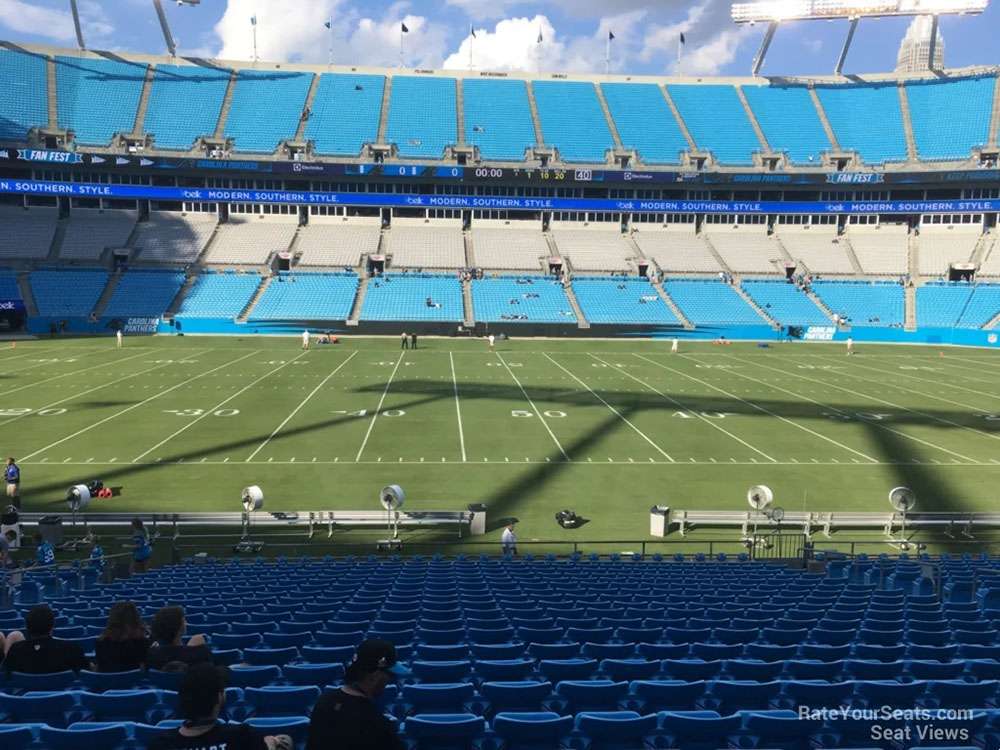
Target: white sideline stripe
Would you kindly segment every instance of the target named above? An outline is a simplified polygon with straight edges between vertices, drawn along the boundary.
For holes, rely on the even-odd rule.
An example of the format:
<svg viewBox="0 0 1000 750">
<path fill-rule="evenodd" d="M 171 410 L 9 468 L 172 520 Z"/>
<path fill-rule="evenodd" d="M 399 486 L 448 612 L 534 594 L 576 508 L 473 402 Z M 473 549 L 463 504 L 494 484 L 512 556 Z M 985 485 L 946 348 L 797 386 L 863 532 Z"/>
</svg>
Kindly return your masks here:
<svg viewBox="0 0 1000 750">
<path fill-rule="evenodd" d="M 250 462 L 281 430 L 330 379 L 342 368 L 355 357 L 358 352 L 355 350 L 323 379 L 295 408 L 253 452 L 245 461 Z"/>
<path fill-rule="evenodd" d="M 761 456 L 775 464 L 776 459 L 765 453 L 746 441 L 717 424 L 700 413 L 685 406 L 680 402 L 637 377 L 623 370 L 622 373 L 681 409 L 688 410 L 698 418 L 710 426 L 720 431 Z M 592 354 L 590 356 L 602 363 L 610 366 L 610 363 Z"/>
<path fill-rule="evenodd" d="M 464 463 L 467 459 L 462 418 L 461 413 L 458 387 L 453 354 L 449 351 L 449 356 L 454 392 L 457 420 L 459 435 L 462 460 Z"/>
<path fill-rule="evenodd" d="M 971 462 L 976 460 L 943 447 L 875 421 L 870 421 L 866 423 L 893 433 L 902 437 Z M 734 371 L 729 371 L 739 376 L 757 383 L 769 386 L 800 399 L 808 401 L 842 415 L 848 415 L 844 410 L 826 403 L 818 401 L 804 395 L 796 393 L 777 385 L 758 380 Z M 757 366 L 769 369 L 784 375 L 792 375 L 798 377 L 803 377 L 761 364 Z M 833 386 L 823 381 L 812 380 L 822 386 Z M 864 396 L 856 391 L 840 388 L 850 393 Z M 725 356 L 735 359 L 729 355 Z"/>
<path fill-rule="evenodd" d="M 842 387 L 835 384 L 791 372 L 786 372 L 764 364 L 757 365 L 763 368 L 818 384 L 825 387 L 831 387 L 878 402 L 893 408 L 899 409 L 946 424 L 974 432 L 980 432 L 974 428 L 968 427 L 896 404 L 892 402 L 851 389 Z M 870 422 L 878 427 L 915 441 L 970 462 L 976 461 L 975 459 L 885 425 L 877 422 Z M 845 413 L 841 410 L 823 403 L 824 406 L 838 412 Z M 864 381 L 860 376 L 854 376 Z"/>
<path fill-rule="evenodd" d="M 260 350 L 256 350 L 223 364 L 194 376 L 154 395 L 105 418 L 91 424 L 25 456 L 23 460 L 27 460 L 56 446 L 87 432 L 92 429 L 106 423 L 143 405 L 200 378 L 227 367 L 260 352 Z"/>
<path fill-rule="evenodd" d="M 649 444 L 669 461 L 674 463 L 674 459 L 661 448 L 633 423 L 589 386 L 582 380 L 555 360 L 548 353 L 544 353 L 546 358 L 579 383 L 588 391 Z"/>
<path fill-rule="evenodd" d="M 496 351 L 496 356 L 503 365 L 521 391 L 524 397 L 531 408 L 532 412 L 535 413 L 566 461 L 571 461 L 562 445 L 548 424 L 540 410 L 539 411 L 521 383 L 500 353 Z"/>
<path fill-rule="evenodd" d="M 133 464 L 167 443 L 231 401 L 276 372 L 286 367 L 307 354 L 309 350 L 304 350 L 294 357 L 264 374 L 204 412 L 132 460 Z"/>
<path fill-rule="evenodd" d="M 133 377 L 139 376 L 166 366 L 171 363 L 164 363 L 147 369 L 136 372 L 85 390 L 41 407 L 35 411 L 52 408 L 61 404 L 75 399 L 118 383 Z M 0 426 L 2 426 L 28 415 L 29 414 L 22 414 L 0 422 Z M 145 352 L 118 361 L 123 362 L 138 356 L 145 356 Z"/>
<path fill-rule="evenodd" d="M 376 419 L 382 408 L 392 382 L 397 371 L 404 358 L 404 353 L 400 353 L 396 363 L 387 381 L 381 397 L 373 414 L 367 430 L 354 462 L 359 462 L 364 451 L 375 424 Z"/>
<path fill-rule="evenodd" d="M 866 459 L 872 463 L 880 463 L 876 459 L 841 443 L 834 439 L 813 430 L 812 429 L 780 415 L 764 407 L 741 398 L 708 382 L 669 367 L 639 354 L 633 354 L 638 358 L 699 383 L 767 414 L 851 453 Z M 690 359 L 687 355 L 679 355 L 697 363 L 697 360 Z M 760 383 L 772 387 L 777 387 L 766 383 Z M 730 370 L 732 374 L 740 374 Z"/>
</svg>

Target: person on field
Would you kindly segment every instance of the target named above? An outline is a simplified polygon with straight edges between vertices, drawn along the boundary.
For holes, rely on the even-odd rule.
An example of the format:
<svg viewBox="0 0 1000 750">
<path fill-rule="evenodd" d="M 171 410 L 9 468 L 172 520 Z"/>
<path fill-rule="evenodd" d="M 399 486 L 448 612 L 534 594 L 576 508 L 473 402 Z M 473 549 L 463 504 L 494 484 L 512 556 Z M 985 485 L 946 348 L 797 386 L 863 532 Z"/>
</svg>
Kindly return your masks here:
<svg viewBox="0 0 1000 750">
<path fill-rule="evenodd" d="M 510 522 L 506 526 L 502 534 L 501 541 L 503 553 L 506 554 L 517 555 L 517 537 L 514 531 L 514 522 Z"/>
<path fill-rule="evenodd" d="M 413 332 L 410 336 L 410 345 L 411 349 L 416 350 L 417 348 L 417 334 Z"/>
<path fill-rule="evenodd" d="M 854 343 L 852 337 L 848 337 L 846 344 L 847 354 L 848 356 L 853 355 L 854 351 Z"/>
<path fill-rule="evenodd" d="M 21 479 L 21 472 L 13 457 L 8 457 L 4 472 L 6 487 L 6 496 L 11 499 L 12 504 L 20 511 L 21 503 L 19 490 Z"/>
<path fill-rule="evenodd" d="M 302 350 L 308 350 L 310 343 L 310 333 L 308 329 L 305 329 L 302 334 Z"/>
<path fill-rule="evenodd" d="M 495 352 L 495 337 L 493 334 L 489 334 L 488 339 L 489 348 L 490 352 Z"/>
<path fill-rule="evenodd" d="M 401 335 L 401 350 L 405 350 L 409 348 L 409 341 L 408 334 L 404 331 Z"/>
<path fill-rule="evenodd" d="M 672 341 L 671 349 L 671 353 L 678 353 L 679 347 L 679 341 L 676 337 Z"/>
<path fill-rule="evenodd" d="M 123 348 L 123 332 L 121 328 L 116 329 L 116 348 L 120 349 Z"/>
</svg>

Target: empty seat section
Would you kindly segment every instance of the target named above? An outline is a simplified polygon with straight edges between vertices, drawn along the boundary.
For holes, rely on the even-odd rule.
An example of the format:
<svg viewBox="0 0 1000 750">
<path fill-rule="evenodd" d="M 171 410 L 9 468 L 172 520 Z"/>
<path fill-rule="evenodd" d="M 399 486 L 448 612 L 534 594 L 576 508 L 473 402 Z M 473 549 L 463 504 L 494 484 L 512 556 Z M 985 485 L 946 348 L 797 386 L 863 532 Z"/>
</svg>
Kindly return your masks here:
<svg viewBox="0 0 1000 750">
<path fill-rule="evenodd" d="M 979 272 L 979 276 L 994 277 L 1000 276 L 1000 242 L 993 237 L 990 237 L 985 240 L 986 248 L 983 252 Z"/>
<path fill-rule="evenodd" d="M 315 273 L 282 273 L 273 279 L 251 312 L 250 321 L 261 320 L 346 320 L 350 313 L 356 295 L 358 279 L 354 274 Z"/>
<path fill-rule="evenodd" d="M 846 318 L 852 326 L 902 326 L 905 318 L 905 303 L 903 286 L 888 282 L 840 282 L 814 281 L 811 286 L 813 290 L 833 313 Z"/>
<path fill-rule="evenodd" d="M 970 263 L 981 235 L 980 227 L 973 225 L 952 225 L 948 226 L 924 225 L 921 229 L 918 242 L 918 263 L 919 273 L 924 276 L 946 276 L 952 264 Z"/>
<path fill-rule="evenodd" d="M 679 321 L 669 307 L 659 295 L 655 287 L 645 279 L 612 277 L 608 278 L 577 277 L 573 281 L 573 290 L 584 316 L 588 322 L 598 324 L 656 324 L 679 325 Z"/>
<path fill-rule="evenodd" d="M 217 226 L 217 216 L 213 213 L 193 213 L 155 212 L 150 214 L 148 221 L 137 223 L 134 245 L 138 254 L 138 259 L 144 261 L 183 263 L 194 262 L 202 252 Z"/>
<path fill-rule="evenodd" d="M 848 254 L 847 246 L 837 235 L 835 226 L 816 225 L 810 227 L 778 226 L 778 238 L 794 260 L 803 264 L 812 274 L 847 275 L 855 273 L 855 269 Z"/>
<path fill-rule="evenodd" d="M 561 283 L 549 277 L 536 276 L 487 278 L 472 281 L 471 288 L 475 318 L 478 322 L 575 323 L 576 317 Z"/>
<path fill-rule="evenodd" d="M 603 163 L 606 158 L 606 151 L 614 149 L 614 142 L 593 83 L 564 81 L 533 81 L 532 86 L 545 145 L 557 148 L 562 159 L 568 162 Z"/>
<path fill-rule="evenodd" d="M 719 164 L 752 165 L 752 153 L 761 151 L 762 147 L 734 87 L 729 85 L 674 85 L 666 87 L 699 150 L 711 152 Z"/>
<path fill-rule="evenodd" d="M 464 239 L 460 225 L 414 225 L 396 224 L 385 237 L 386 255 L 391 256 L 392 266 L 398 268 L 415 268 L 456 269 L 466 267 Z"/>
<path fill-rule="evenodd" d="M 129 210 L 103 210 L 74 208 L 66 224 L 65 231 L 59 252 L 60 259 L 76 259 L 97 260 L 107 248 L 124 248 L 136 224 L 137 212 Z"/>
<path fill-rule="evenodd" d="M 396 144 L 400 157 L 439 159 L 443 157 L 446 147 L 457 143 L 457 105 L 456 82 L 454 78 L 428 78 L 396 75 L 392 79 L 386 141 Z"/>
<path fill-rule="evenodd" d="M 147 69 L 145 63 L 131 63 L 114 60 L 77 57 L 56 56 L 56 76 L 58 123 L 60 128 L 74 131 L 77 143 L 89 145 L 108 145 L 114 133 L 129 133 L 133 131 Z"/>
<path fill-rule="evenodd" d="M 355 267 L 360 263 L 362 256 L 374 254 L 378 251 L 380 236 L 380 228 L 379 224 L 324 223 L 320 220 L 312 219 L 309 224 L 300 227 L 295 248 L 296 252 L 301 254 L 298 265 L 311 266 L 332 266 Z"/>
<path fill-rule="evenodd" d="M 199 275 L 185 296 L 175 317 L 236 318 L 251 300 L 261 282 L 261 277 L 255 273 L 213 273 L 207 272 Z"/>
<path fill-rule="evenodd" d="M 443 276 L 408 274 L 394 274 L 371 279 L 367 287 L 361 313 L 361 320 L 406 321 L 436 321 L 459 322 L 464 319 L 464 308 L 461 283 L 453 276 Z"/>
<path fill-rule="evenodd" d="M 808 296 L 792 283 L 784 280 L 743 280 L 742 287 L 747 293 L 768 315 L 784 326 L 793 325 L 812 325 L 819 326 L 830 325 L 831 321 Z"/>
<path fill-rule="evenodd" d="M 89 315 L 100 297 L 108 281 L 108 273 L 103 270 L 75 270 L 69 271 L 47 270 L 36 270 L 30 274 L 29 281 L 38 311 L 40 316 L 80 317 Z"/>
<path fill-rule="evenodd" d="M 908 231 L 905 225 L 884 224 L 877 227 L 859 225 L 850 227 L 847 233 L 847 237 L 864 272 L 869 274 L 884 275 L 902 275 L 908 273 Z"/>
<path fill-rule="evenodd" d="M 734 227 L 709 223 L 706 227 L 706 237 L 726 263 L 730 269 L 736 272 L 765 273 L 775 273 L 784 262 L 785 258 L 776 239 L 766 234 L 766 228 L 758 225 Z"/>
<path fill-rule="evenodd" d="M 377 139 L 386 77 L 378 75 L 325 74 L 321 74 L 304 133 L 304 139 L 313 141 L 316 153 L 326 155 L 359 156 L 365 143 L 374 143 Z"/>
<path fill-rule="evenodd" d="M 465 143 L 475 146 L 484 159 L 519 161 L 524 160 L 525 150 L 535 142 L 535 134 L 525 82 L 520 80 L 483 80 L 467 78 L 462 80 L 465 133 Z"/>
<path fill-rule="evenodd" d="M 930 283 L 916 289 L 916 310 L 918 326 L 949 327 L 955 326 L 973 295 L 974 287 L 969 283 Z"/>
<path fill-rule="evenodd" d="M 992 284 L 977 284 L 971 297 L 958 322 L 958 327 L 971 328 L 981 328 L 995 318 L 1000 312 L 1000 285 Z"/>
<path fill-rule="evenodd" d="M 904 161 L 908 157 L 902 115 L 896 83 L 854 85 L 816 86 L 816 92 L 841 150 L 856 151 L 867 165 L 875 165 L 890 161 Z"/>
<path fill-rule="evenodd" d="M 0 300 L 16 300 L 22 298 L 16 275 L 12 272 L 4 269 L 0 269 Z"/>
<path fill-rule="evenodd" d="M 34 207 L 27 209 L 11 206 L 0 206 L 0 225 L 4 229 L 0 234 L 0 259 L 39 259 L 48 257 L 57 226 L 58 211 L 54 208 Z"/>
<path fill-rule="evenodd" d="M 823 152 L 832 148 L 807 88 L 801 87 L 757 86 L 743 85 L 742 90 L 772 151 L 785 152 L 793 163 L 802 164 L 819 163 Z"/>
<path fill-rule="evenodd" d="M 496 227 L 475 228 L 471 229 L 471 240 L 476 267 L 488 269 L 509 270 L 537 270 L 541 268 L 541 260 L 551 255 L 548 243 L 539 228 L 534 228 Z"/>
<path fill-rule="evenodd" d="M 643 162 L 651 164 L 679 164 L 681 153 L 688 150 L 689 146 L 659 86 L 654 84 L 602 83 L 601 87 L 613 120 L 618 130 L 623 148 L 636 150 Z"/>
<path fill-rule="evenodd" d="M 145 132 L 153 135 L 155 147 L 161 149 L 187 150 L 192 148 L 197 138 L 214 135 L 231 75 L 230 71 L 208 67 L 171 65 L 162 64 L 156 66 L 150 90 L 144 124 Z"/>
<path fill-rule="evenodd" d="M 746 324 L 750 325 L 765 324 L 765 320 L 759 316 L 731 286 L 716 280 L 694 280 L 676 279 L 663 281 L 663 287 L 690 322 L 697 326 L 704 325 Z"/>
<path fill-rule="evenodd" d="M 627 270 L 631 268 L 629 262 L 636 254 L 629 242 L 619 231 L 611 231 L 604 229 L 587 229 L 553 228 L 552 233 L 561 256 L 569 258 L 575 270 L 586 271 Z"/>
<path fill-rule="evenodd" d="M 273 153 L 282 141 L 295 138 L 302 117 L 307 97 L 313 78 L 312 74 L 278 71 L 244 70 L 238 71 L 224 132 L 226 137 L 235 139 L 235 151 L 263 153 Z"/>
<path fill-rule="evenodd" d="M 912 130 L 918 158 L 924 160 L 968 159 L 974 148 L 984 146 L 988 141 L 996 78 L 990 76 L 946 81 L 909 81 L 905 85 L 909 106 Z"/>
<path fill-rule="evenodd" d="M 723 270 L 703 238 L 695 234 L 693 226 L 685 229 L 647 230 L 643 229 L 632 235 L 645 257 L 654 260 L 661 270 L 665 272 L 695 273 L 702 272 L 716 273 Z"/>
<path fill-rule="evenodd" d="M 214 264 L 238 264 L 259 265 L 265 263 L 272 253 L 286 251 L 291 244 L 298 226 L 297 218 L 293 217 L 289 220 L 266 219 L 255 217 L 247 218 L 230 216 L 229 222 L 219 225 L 216 235 L 204 261 Z"/>
<path fill-rule="evenodd" d="M 125 273 L 121 276 L 103 313 L 107 317 L 124 317 L 133 316 L 158 317 L 165 312 L 185 281 L 185 275 L 182 271 L 159 270 L 149 270 L 139 271 L 133 270 Z"/>
<path fill-rule="evenodd" d="M 25 139 L 29 130 L 34 127 L 47 127 L 49 123 L 48 116 L 48 90 L 46 60 L 43 56 L 0 49 L 0 88 L 5 94 L 0 100 L 0 141 L 21 141 Z"/>
</svg>

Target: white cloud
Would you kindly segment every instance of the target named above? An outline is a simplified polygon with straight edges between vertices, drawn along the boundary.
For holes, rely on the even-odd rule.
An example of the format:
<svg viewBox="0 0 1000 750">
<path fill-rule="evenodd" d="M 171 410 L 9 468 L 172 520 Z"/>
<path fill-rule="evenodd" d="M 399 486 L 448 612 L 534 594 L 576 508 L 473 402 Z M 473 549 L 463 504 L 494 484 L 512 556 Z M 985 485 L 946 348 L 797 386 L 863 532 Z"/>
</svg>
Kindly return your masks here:
<svg viewBox="0 0 1000 750">
<path fill-rule="evenodd" d="M 260 59 L 268 61 L 313 61 L 326 58 L 330 35 L 323 23 L 332 18 L 337 19 L 342 0 L 296 0 L 292 10 L 286 0 L 228 0 L 225 12 L 215 27 L 215 32 L 222 44 L 218 56 L 225 59 L 250 60 L 253 54 L 253 30 L 250 19 L 256 15 L 257 48 Z"/>
<path fill-rule="evenodd" d="M 754 31 L 747 27 L 734 27 L 729 16 L 729 6 L 721 0 L 704 0 L 700 4 L 689 8 L 684 19 L 671 24 L 650 26 L 647 30 L 639 58 L 644 64 L 662 60 L 666 72 L 689 75 L 716 75 L 734 60 L 740 46 Z M 682 32 L 686 36 L 680 63 L 676 59 L 679 37 Z"/>
<path fill-rule="evenodd" d="M 18 33 L 45 38 L 64 44 L 76 45 L 76 37 L 72 16 L 69 10 L 62 10 L 28 3 L 21 0 L 0 0 L 0 25 Z M 105 14 L 101 6 L 92 0 L 79 3 L 82 30 L 88 46 L 95 46 L 100 44 L 114 32 L 114 27 Z"/>
<path fill-rule="evenodd" d="M 367 18 L 359 19 L 345 42 L 345 48 L 338 52 L 341 62 L 386 66 L 396 65 L 399 61 L 400 41 L 402 36 L 404 66 L 416 68 L 438 68 L 445 51 L 447 31 L 445 27 L 431 23 L 424 17 L 412 15 L 397 16 L 392 8 L 382 20 Z M 409 31 L 401 36 L 401 23 L 405 24 Z"/>
</svg>

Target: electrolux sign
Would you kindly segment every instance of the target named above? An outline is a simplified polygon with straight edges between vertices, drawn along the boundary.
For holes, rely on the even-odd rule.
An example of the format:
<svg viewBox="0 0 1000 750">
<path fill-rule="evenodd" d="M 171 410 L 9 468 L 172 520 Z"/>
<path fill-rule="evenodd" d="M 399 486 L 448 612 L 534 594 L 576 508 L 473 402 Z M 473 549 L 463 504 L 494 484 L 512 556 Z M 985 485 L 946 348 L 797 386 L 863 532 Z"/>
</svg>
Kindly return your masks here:
<svg viewBox="0 0 1000 750">
<path fill-rule="evenodd" d="M 1000 199 L 967 200 L 903 201 L 788 202 L 766 201 L 709 201 L 661 199 L 632 199 L 628 200 L 492 196 L 337 193 L 308 191 L 190 188 L 55 182 L 31 180 L 1 179 L 0 194 L 61 195 L 75 197 L 99 197 L 119 199 L 267 204 L 326 205 L 515 210 L 570 210 L 620 213 L 771 214 L 876 214 L 975 213 L 1000 211 Z"/>
</svg>

